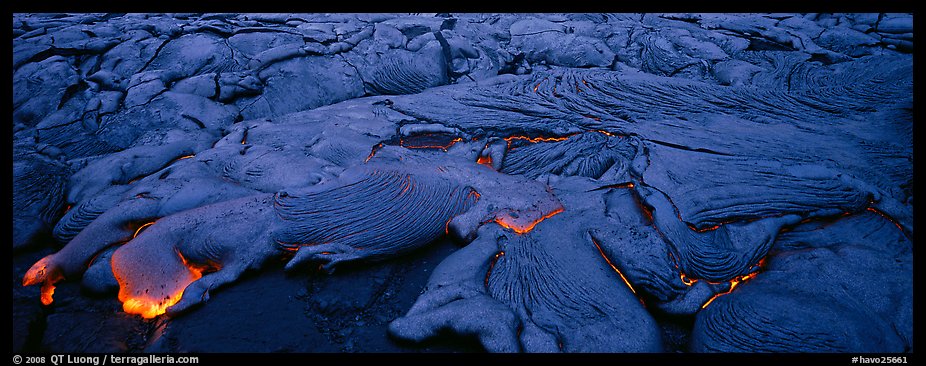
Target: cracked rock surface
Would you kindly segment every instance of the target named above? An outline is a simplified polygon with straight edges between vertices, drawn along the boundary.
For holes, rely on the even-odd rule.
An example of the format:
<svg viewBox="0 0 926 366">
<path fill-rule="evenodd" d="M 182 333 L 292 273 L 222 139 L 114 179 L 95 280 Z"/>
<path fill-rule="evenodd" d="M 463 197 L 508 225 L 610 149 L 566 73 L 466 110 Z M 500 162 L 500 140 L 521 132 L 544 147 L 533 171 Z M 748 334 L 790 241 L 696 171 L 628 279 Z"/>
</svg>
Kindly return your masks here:
<svg viewBox="0 0 926 366">
<path fill-rule="evenodd" d="M 61 352 L 835 352 L 913 352 L 913 284 L 913 15 L 909 14 L 57 14 L 13 15 L 13 350 Z"/>
</svg>

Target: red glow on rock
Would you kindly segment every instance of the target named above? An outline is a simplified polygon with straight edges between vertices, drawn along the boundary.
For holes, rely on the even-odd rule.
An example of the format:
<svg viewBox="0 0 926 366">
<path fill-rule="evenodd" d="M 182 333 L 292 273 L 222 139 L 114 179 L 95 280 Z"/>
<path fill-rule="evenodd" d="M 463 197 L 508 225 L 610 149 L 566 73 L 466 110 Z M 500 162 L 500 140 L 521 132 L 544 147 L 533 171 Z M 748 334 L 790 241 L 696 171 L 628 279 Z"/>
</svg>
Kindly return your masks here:
<svg viewBox="0 0 926 366">
<path fill-rule="evenodd" d="M 644 216 L 647 220 L 646 222 L 650 224 L 654 224 L 654 218 L 653 213 L 650 207 L 645 204 L 642 200 L 637 194 L 633 194 L 632 197 L 634 201 L 640 210 L 640 211 Z"/>
<path fill-rule="evenodd" d="M 506 217 L 496 217 L 494 221 L 501 226 L 512 230 L 518 234 L 524 234 L 530 232 L 538 224 L 544 220 L 554 216 L 564 211 L 561 207 L 557 209 L 526 225 L 521 225 L 510 220 Z"/>
<path fill-rule="evenodd" d="M 489 280 L 492 272 L 499 258 L 505 255 L 505 251 L 501 251 L 497 253 L 496 254 L 490 263 L 484 280 L 484 284 L 487 289 L 489 285 Z"/>
<path fill-rule="evenodd" d="M 903 231 L 903 229 L 901 225 L 892 217 L 875 208 L 871 207 L 867 207 L 866 210 L 877 214 L 883 217 L 889 221 L 896 227 L 900 230 Z"/>
<path fill-rule="evenodd" d="M 721 225 L 714 225 L 709 227 L 701 228 L 700 229 L 694 226 L 695 225 L 688 224 L 688 227 L 693 231 L 695 231 L 699 233 L 702 233 L 715 230 L 721 227 L 719 226 Z"/>
<path fill-rule="evenodd" d="M 679 265 L 674 255 L 670 252 L 668 252 L 668 256 L 672 262 L 674 266 L 674 268 L 679 269 Z"/>
</svg>

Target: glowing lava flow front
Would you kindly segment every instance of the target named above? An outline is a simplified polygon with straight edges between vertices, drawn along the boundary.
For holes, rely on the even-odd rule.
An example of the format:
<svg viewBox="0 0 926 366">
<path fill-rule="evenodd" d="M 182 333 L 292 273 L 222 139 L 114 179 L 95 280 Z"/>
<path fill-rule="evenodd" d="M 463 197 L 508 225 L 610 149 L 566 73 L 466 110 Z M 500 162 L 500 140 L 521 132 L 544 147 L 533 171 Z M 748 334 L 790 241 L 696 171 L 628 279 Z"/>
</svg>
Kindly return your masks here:
<svg viewBox="0 0 926 366">
<path fill-rule="evenodd" d="M 50 305 L 53 301 L 53 296 L 56 288 L 53 284 L 49 283 L 43 283 L 41 290 L 41 294 L 40 298 L 43 305 Z"/>
<path fill-rule="evenodd" d="M 23 286 L 30 286 L 42 282 L 40 299 L 43 305 L 50 305 L 53 301 L 53 297 L 55 290 L 54 283 L 58 282 L 64 278 L 62 274 L 58 271 L 48 271 L 48 262 L 51 260 L 49 256 L 40 260 L 29 269 L 23 279 Z"/>
<path fill-rule="evenodd" d="M 124 279 L 117 275 L 116 278 L 120 288 L 118 298 L 123 304 L 123 309 L 126 313 L 139 315 L 146 319 L 149 319 L 165 313 L 168 308 L 179 302 L 183 295 L 184 291 L 189 284 L 201 278 L 203 273 L 207 267 L 189 263 L 178 251 L 177 253 L 180 259 L 189 272 L 182 281 L 182 285 L 178 291 L 163 298 L 132 297 L 129 293 L 127 284 Z"/>
<path fill-rule="evenodd" d="M 150 319 L 165 313 L 167 308 L 177 303 L 182 296 L 182 291 L 177 293 L 177 294 L 166 299 L 163 302 L 155 303 L 148 301 L 135 298 L 129 298 L 124 300 L 120 293 L 120 301 L 123 301 L 123 310 L 127 313 L 140 315 L 146 319 Z"/>
</svg>

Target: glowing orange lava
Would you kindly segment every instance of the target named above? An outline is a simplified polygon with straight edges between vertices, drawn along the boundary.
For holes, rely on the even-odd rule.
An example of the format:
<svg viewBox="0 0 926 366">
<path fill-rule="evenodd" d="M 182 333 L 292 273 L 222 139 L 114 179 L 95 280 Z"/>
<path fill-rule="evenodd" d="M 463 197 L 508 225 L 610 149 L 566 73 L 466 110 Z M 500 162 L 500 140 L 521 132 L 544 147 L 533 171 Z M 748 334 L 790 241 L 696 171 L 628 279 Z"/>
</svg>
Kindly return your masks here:
<svg viewBox="0 0 926 366">
<path fill-rule="evenodd" d="M 402 186 L 403 184 L 402 192 L 401 190 L 400 195 L 403 195 L 407 193 L 412 186 L 413 185 L 408 177 L 406 177 L 403 181 Z"/>
<path fill-rule="evenodd" d="M 143 230 L 149 226 L 153 225 L 156 222 L 149 222 L 140 226 L 135 232 L 132 237 L 133 239 L 139 235 Z"/>
<path fill-rule="evenodd" d="M 903 229 L 901 225 L 892 217 L 875 208 L 871 207 L 867 207 L 866 210 L 877 214 L 883 217 L 889 221 L 896 227 L 900 230 L 903 231 Z"/>
<path fill-rule="evenodd" d="M 604 186 L 599 188 L 600 189 L 606 188 L 617 189 L 626 189 L 633 188 L 635 187 L 634 183 L 630 182 L 624 182 L 626 183 L 622 183 Z"/>
<path fill-rule="evenodd" d="M 27 286 L 42 283 L 40 300 L 45 305 L 50 305 L 53 301 L 53 297 L 55 290 L 54 283 L 58 282 L 64 278 L 62 274 L 58 271 L 48 271 L 48 265 L 51 259 L 47 256 L 36 263 L 28 270 L 23 279 L 23 286 Z"/>
<path fill-rule="evenodd" d="M 730 288 L 726 291 L 718 293 L 714 295 L 706 302 L 700 307 L 703 309 L 705 308 L 713 301 L 720 296 L 730 293 L 740 284 L 750 280 L 754 278 L 758 275 L 758 271 L 745 275 L 736 277 L 730 281 Z M 765 262 L 765 258 L 762 258 L 757 264 L 760 268 L 764 266 Z"/>
<path fill-rule="evenodd" d="M 518 234 L 524 234 L 531 231 L 536 225 L 546 219 L 556 215 L 564 211 L 561 207 L 532 222 L 527 225 L 520 225 L 516 223 L 510 222 L 504 217 L 496 217 L 494 221 L 501 226 L 512 230 Z"/>
<path fill-rule="evenodd" d="M 501 257 L 505 255 L 505 251 L 500 251 L 495 255 L 493 259 L 490 263 L 488 268 L 484 282 L 485 287 L 488 288 L 489 284 L 489 279 L 493 270 L 495 265 L 499 259 Z"/>
<path fill-rule="evenodd" d="M 719 226 L 721 225 L 715 225 L 708 227 L 699 229 L 693 225 L 689 224 L 688 223 L 688 227 L 693 231 L 695 231 L 699 233 L 702 233 L 715 230 L 721 227 Z"/>
<path fill-rule="evenodd" d="M 139 315 L 146 319 L 150 319 L 165 313 L 167 308 L 177 303 L 182 297 L 182 291 L 181 291 L 167 298 L 162 302 L 156 303 L 134 298 L 129 298 L 123 302 L 123 309 L 126 313 Z"/>
<path fill-rule="evenodd" d="M 43 283 L 41 290 L 41 294 L 40 298 L 43 305 L 50 305 L 53 301 L 53 297 L 55 290 L 55 286 L 50 283 Z"/>
<path fill-rule="evenodd" d="M 628 280 L 616 266 L 612 262 L 605 254 L 601 248 L 598 242 L 592 237 L 592 241 L 596 248 L 609 266 L 617 273 L 633 294 L 636 294 L 636 291 Z"/>
<path fill-rule="evenodd" d="M 645 204 L 638 194 L 633 194 L 632 197 L 635 203 L 646 218 L 648 220 L 645 222 L 655 225 L 654 220 L 653 212 L 649 206 Z"/>
<path fill-rule="evenodd" d="M 504 138 L 504 140 L 510 143 L 513 140 L 525 140 L 532 143 L 545 142 L 552 142 L 568 140 L 569 136 L 559 137 L 536 137 L 532 138 L 527 136 L 519 135 L 511 136 Z"/>
<path fill-rule="evenodd" d="M 440 149 L 446 151 L 455 144 L 459 142 L 463 141 L 463 139 L 458 137 L 453 139 L 446 145 L 406 145 L 405 141 L 400 139 L 400 146 L 411 149 Z"/>
<path fill-rule="evenodd" d="M 572 133 L 567 135 L 556 137 L 543 137 L 545 136 L 532 137 L 521 135 L 515 135 L 504 138 L 508 145 L 508 149 L 512 148 L 511 147 L 511 142 L 514 140 L 523 140 L 531 143 L 548 142 L 553 142 L 564 141 L 575 135 L 580 133 Z M 594 132 L 603 134 L 609 136 L 616 136 L 620 137 L 620 135 L 616 135 L 607 131 L 601 130 L 588 130 L 587 132 Z M 600 118 L 592 116 L 585 116 L 585 117 L 593 119 L 600 122 Z"/>
<path fill-rule="evenodd" d="M 189 272 L 182 282 L 184 282 L 180 290 L 163 298 L 151 298 L 131 297 L 127 292 L 127 287 L 120 276 L 116 276 L 120 286 L 118 297 L 123 304 L 123 309 L 126 313 L 139 315 L 146 319 L 150 319 L 165 313 L 166 309 L 176 304 L 182 297 L 184 291 L 189 284 L 201 278 L 203 272 L 210 267 L 189 263 L 180 252 L 176 253 Z"/>
<path fill-rule="evenodd" d="M 477 161 L 478 164 L 486 165 L 487 166 L 492 167 L 492 160 L 491 156 L 487 155 L 485 156 L 480 156 Z"/>
<path fill-rule="evenodd" d="M 383 147 L 383 143 L 379 143 L 372 148 L 371 151 L 364 161 L 364 163 L 368 162 L 375 154 L 377 150 Z"/>
<path fill-rule="evenodd" d="M 504 138 L 507 144 L 507 149 L 511 151 L 511 144 L 513 140 L 522 140 L 527 141 L 531 143 L 546 142 L 554 142 L 567 140 L 571 135 L 567 136 L 559 137 L 542 137 L 544 136 L 536 137 L 532 137 L 520 135 L 515 135 Z"/>
<path fill-rule="evenodd" d="M 727 293 L 720 293 L 713 295 L 710 299 L 701 306 L 701 309 L 704 309 L 718 297 Z"/>
<path fill-rule="evenodd" d="M 685 273 L 681 272 L 680 273 L 680 278 L 683 283 L 688 286 L 691 286 L 699 280 L 697 279 L 689 278 Z"/>
</svg>

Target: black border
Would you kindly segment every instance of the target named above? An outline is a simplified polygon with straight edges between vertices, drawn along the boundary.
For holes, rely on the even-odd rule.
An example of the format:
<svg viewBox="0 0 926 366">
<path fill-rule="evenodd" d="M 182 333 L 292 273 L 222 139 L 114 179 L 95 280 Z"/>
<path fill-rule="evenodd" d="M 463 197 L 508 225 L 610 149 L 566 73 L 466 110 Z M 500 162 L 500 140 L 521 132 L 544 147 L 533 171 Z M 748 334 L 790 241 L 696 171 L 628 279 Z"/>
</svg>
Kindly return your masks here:
<svg viewBox="0 0 926 366">
<path fill-rule="evenodd" d="M 182 2 L 145 2 L 134 0 L 101 0 L 60 2 L 43 0 L 7 0 L 5 4 L 12 19 L 12 13 L 45 12 L 327 12 L 350 12 L 367 13 L 390 12 L 420 12 L 425 13 L 452 12 L 484 12 L 515 13 L 538 12 L 898 12 L 914 13 L 914 28 L 919 30 L 921 23 L 912 1 L 872 1 L 856 2 L 838 1 L 820 2 L 785 0 L 758 3 L 754 1 L 727 2 L 679 1 L 624 1 L 618 0 L 596 1 L 592 0 L 574 1 L 539 0 L 531 3 L 470 1 L 444 2 L 418 0 L 362 2 L 305 0 L 280 2 L 256 1 L 245 3 L 240 1 L 190 0 Z M 686 353 L 636 354 L 452 354 L 397 353 L 391 354 L 369 353 L 357 354 L 335 353 L 320 354 L 242 353 L 174 353 L 165 355 L 199 357 L 199 364 L 299 364 L 335 361 L 365 363 L 384 363 L 409 360 L 432 363 L 436 361 L 462 364 L 482 360 L 505 362 L 590 362 L 601 361 L 609 363 L 628 362 L 635 364 L 643 362 L 733 364 L 742 366 L 756 362 L 777 364 L 785 362 L 851 364 L 852 357 L 870 357 L 893 356 L 906 357 L 908 364 L 915 363 L 915 354 L 834 353 L 818 354 L 708 354 Z M 914 52 L 914 160 L 919 160 L 923 148 L 916 149 L 917 124 L 922 113 L 918 111 L 922 98 L 919 89 L 922 72 L 918 70 L 916 60 L 922 57 L 922 48 L 916 48 Z M 914 351 L 918 343 L 919 318 L 914 313 Z M 920 262 L 914 254 L 914 279 L 921 278 Z M 12 166 L 12 138 L 8 138 L 7 157 L 8 166 Z M 914 283 L 914 304 L 919 303 L 921 290 Z M 11 182 L 12 171 L 7 168 L 4 185 Z M 48 356 L 52 353 L 19 353 L 18 355 Z M 98 355 L 102 358 L 105 354 L 54 353 L 62 355 Z M 18 354 L 9 353 L 7 360 L 13 365 L 13 356 Z M 919 217 L 920 210 L 914 205 L 914 217 Z M 6 61 L 12 70 L 11 56 L 7 56 Z M 919 174 L 914 164 L 914 183 Z M 914 197 L 920 189 L 914 184 Z M 12 86 L 12 71 L 7 82 Z M 12 184 L 7 190 L 12 198 Z M 12 101 L 8 108 L 12 113 Z"/>
</svg>

